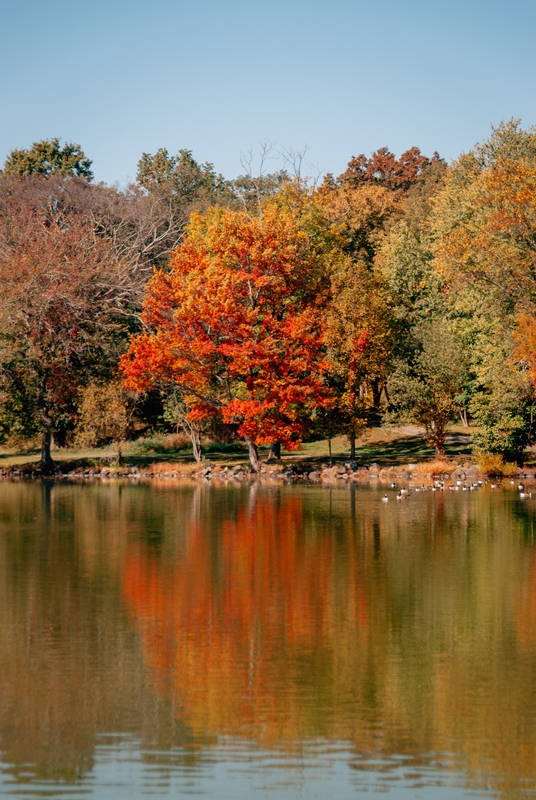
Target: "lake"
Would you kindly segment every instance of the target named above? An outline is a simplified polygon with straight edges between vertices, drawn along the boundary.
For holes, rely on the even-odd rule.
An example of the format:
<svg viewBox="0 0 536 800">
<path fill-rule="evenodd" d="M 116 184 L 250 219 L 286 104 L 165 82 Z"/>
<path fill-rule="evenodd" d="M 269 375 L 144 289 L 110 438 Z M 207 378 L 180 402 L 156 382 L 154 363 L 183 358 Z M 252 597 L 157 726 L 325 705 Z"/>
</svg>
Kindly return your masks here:
<svg viewBox="0 0 536 800">
<path fill-rule="evenodd" d="M 507 481 L 498 491 L 486 486 L 474 492 L 423 492 L 397 503 L 394 491 L 381 486 L 234 485 L 164 481 L 138 485 L 116 482 L 80 485 L 48 482 L 0 482 L 0 794 L 19 797 L 124 798 L 204 795 L 221 798 L 355 798 L 381 792 L 399 798 L 449 799 L 475 797 L 525 798 L 536 796 L 536 549 L 534 539 L 535 498 L 522 500 Z"/>
</svg>

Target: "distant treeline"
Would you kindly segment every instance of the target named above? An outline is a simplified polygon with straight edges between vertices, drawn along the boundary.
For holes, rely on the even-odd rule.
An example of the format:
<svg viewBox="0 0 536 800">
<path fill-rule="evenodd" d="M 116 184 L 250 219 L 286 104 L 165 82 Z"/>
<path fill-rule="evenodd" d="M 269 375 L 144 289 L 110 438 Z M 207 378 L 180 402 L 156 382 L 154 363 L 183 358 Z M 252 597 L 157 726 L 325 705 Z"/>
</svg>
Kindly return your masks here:
<svg viewBox="0 0 536 800">
<path fill-rule="evenodd" d="M 10 153 L 0 174 L 0 434 L 3 441 L 42 436 L 42 469 L 51 470 L 50 444 L 122 442 L 136 431 L 158 427 L 183 428 L 191 437 L 195 458 L 201 458 L 201 438 L 241 438 L 248 444 L 252 468 L 259 468 L 257 444 L 270 444 L 272 457 L 308 438 L 347 434 L 352 459 L 356 440 L 371 421 L 412 421 L 425 427 L 428 439 L 441 455 L 448 423 L 456 419 L 478 427 L 473 439 L 480 450 L 517 460 L 535 437 L 533 424 L 536 375 L 536 129 L 523 130 L 517 120 L 495 128 L 489 138 L 449 166 L 437 153 L 427 158 L 415 147 L 397 157 L 386 148 L 352 158 L 344 172 L 313 185 L 294 168 L 225 180 L 210 163 L 199 164 L 188 150 L 141 155 L 135 182 L 124 190 L 93 183 L 91 163 L 78 145 L 53 139 Z"/>
</svg>

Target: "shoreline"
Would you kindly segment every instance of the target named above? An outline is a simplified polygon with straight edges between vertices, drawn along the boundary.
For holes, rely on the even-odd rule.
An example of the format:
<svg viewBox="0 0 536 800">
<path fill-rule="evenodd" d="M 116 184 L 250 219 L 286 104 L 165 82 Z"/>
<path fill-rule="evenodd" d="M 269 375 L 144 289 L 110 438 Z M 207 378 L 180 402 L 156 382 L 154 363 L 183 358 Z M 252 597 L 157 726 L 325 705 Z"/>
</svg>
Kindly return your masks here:
<svg viewBox="0 0 536 800">
<path fill-rule="evenodd" d="M 174 481 L 234 482 L 238 483 L 251 482 L 304 483 L 333 486 L 353 483 L 388 482 L 395 480 L 411 483 L 437 480 L 467 483 L 495 478 L 499 480 L 515 479 L 536 480 L 536 471 L 535 467 L 520 467 L 505 474 L 481 471 L 476 463 L 468 462 L 460 464 L 443 462 L 444 470 L 438 469 L 441 462 L 431 461 L 381 467 L 377 464 L 362 466 L 351 462 L 328 465 L 263 464 L 260 471 L 256 473 L 240 464 L 230 467 L 207 462 L 194 469 L 177 469 L 173 463 L 157 465 L 157 469 L 149 467 L 141 468 L 134 466 L 115 467 L 111 466 L 67 469 L 67 464 L 59 464 L 57 469 L 46 476 L 33 466 L 0 468 L 0 481 L 13 481 L 44 480 L 57 482 L 76 481 L 108 482 L 112 480 L 145 481 L 151 482 L 155 480 Z"/>
</svg>

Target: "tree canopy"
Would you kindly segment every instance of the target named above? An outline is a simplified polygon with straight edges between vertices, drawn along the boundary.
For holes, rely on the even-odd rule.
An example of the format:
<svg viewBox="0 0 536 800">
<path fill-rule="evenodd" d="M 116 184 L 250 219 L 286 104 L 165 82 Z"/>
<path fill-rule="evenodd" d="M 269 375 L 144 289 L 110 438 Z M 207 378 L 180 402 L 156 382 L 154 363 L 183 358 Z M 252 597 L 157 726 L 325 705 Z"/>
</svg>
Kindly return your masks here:
<svg viewBox="0 0 536 800">
<path fill-rule="evenodd" d="M 16 149 L 11 151 L 4 164 L 4 173 L 24 177 L 36 174 L 47 177 L 54 174 L 66 176 L 83 178 L 89 182 L 94 178 L 91 169 L 92 161 L 88 159 L 78 144 L 67 142 L 61 147 L 59 137 L 48 140 L 43 140 L 33 143 L 29 149 Z"/>
</svg>

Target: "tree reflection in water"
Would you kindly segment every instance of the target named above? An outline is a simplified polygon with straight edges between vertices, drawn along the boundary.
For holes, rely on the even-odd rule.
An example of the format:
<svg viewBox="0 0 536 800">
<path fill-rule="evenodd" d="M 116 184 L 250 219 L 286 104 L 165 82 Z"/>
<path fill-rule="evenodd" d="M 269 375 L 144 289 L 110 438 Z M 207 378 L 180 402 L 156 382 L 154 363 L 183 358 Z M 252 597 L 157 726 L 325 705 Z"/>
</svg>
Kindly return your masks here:
<svg viewBox="0 0 536 800">
<path fill-rule="evenodd" d="M 0 701 L 0 728 L 4 760 L 13 774 L 31 764 L 36 774 L 73 779 L 91 768 L 99 733 L 132 733 L 148 748 L 186 747 L 188 758 L 198 758 L 225 733 L 267 749 L 284 745 L 290 754 L 308 741 L 349 742 L 356 758 L 408 756 L 415 767 L 429 762 L 430 754 L 453 753 L 475 787 L 488 784 L 505 797 L 536 786 L 536 697 L 536 563 L 532 532 L 533 509 L 509 492 L 416 496 L 403 504 L 381 504 L 382 490 L 300 487 L 170 485 L 156 486 L 76 486 L 0 485 L 0 667 L 3 679 Z"/>
</svg>

